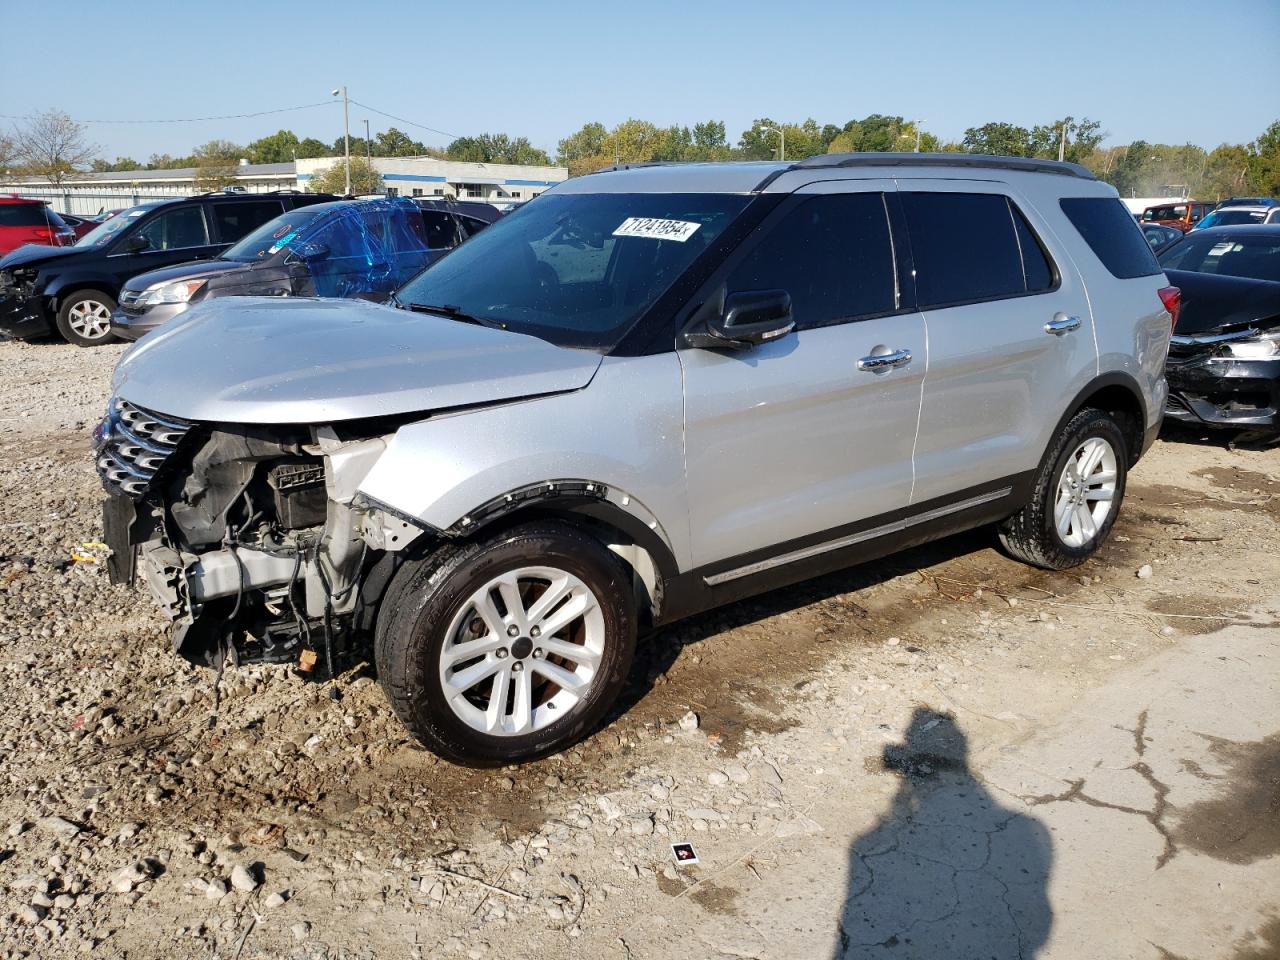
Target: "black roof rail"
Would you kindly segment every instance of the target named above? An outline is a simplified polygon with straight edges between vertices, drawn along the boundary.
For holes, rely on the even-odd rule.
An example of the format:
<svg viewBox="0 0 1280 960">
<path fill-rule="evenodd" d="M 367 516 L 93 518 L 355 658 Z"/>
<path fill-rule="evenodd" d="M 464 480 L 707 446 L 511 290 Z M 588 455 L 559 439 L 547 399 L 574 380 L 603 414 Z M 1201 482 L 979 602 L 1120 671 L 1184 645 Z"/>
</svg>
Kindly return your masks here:
<svg viewBox="0 0 1280 960">
<path fill-rule="evenodd" d="M 1079 164 L 1034 158 L 955 153 L 923 153 L 859 152 L 817 155 L 793 163 L 767 175 L 755 189 L 758 193 L 784 173 L 796 170 L 891 166 L 913 167 L 918 166 L 1022 171 L 1066 175 L 1088 180 L 1096 180 L 1095 175 L 1085 167 Z"/>
</svg>

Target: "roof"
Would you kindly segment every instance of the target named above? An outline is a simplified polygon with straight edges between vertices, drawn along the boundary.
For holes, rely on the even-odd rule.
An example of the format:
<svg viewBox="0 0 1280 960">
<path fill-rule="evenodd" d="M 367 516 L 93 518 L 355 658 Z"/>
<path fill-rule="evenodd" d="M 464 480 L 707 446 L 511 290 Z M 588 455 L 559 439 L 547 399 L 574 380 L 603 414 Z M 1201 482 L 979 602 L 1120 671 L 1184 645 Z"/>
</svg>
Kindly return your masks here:
<svg viewBox="0 0 1280 960">
<path fill-rule="evenodd" d="M 140 169 L 119 171 L 76 173 L 67 178 L 67 183 L 90 182 L 192 180 L 196 177 L 197 167 L 148 170 Z M 282 163 L 235 165 L 236 176 L 247 178 L 277 176 L 292 177 L 296 175 L 296 165 L 292 162 Z M 25 183 L 42 181 L 43 177 L 18 181 Z"/>
<path fill-rule="evenodd" d="M 1093 181 L 1097 179 L 1091 171 L 1078 164 L 1029 158 L 947 153 L 914 153 L 866 152 L 817 155 L 791 163 L 776 161 L 672 163 L 660 162 L 618 164 L 569 181 L 555 188 L 557 193 L 621 192 L 702 192 L 735 193 L 763 192 L 784 174 L 815 172 L 823 170 L 889 168 L 884 175 L 893 176 L 892 168 L 937 168 L 956 170 L 993 170 L 1051 174 Z"/>
</svg>

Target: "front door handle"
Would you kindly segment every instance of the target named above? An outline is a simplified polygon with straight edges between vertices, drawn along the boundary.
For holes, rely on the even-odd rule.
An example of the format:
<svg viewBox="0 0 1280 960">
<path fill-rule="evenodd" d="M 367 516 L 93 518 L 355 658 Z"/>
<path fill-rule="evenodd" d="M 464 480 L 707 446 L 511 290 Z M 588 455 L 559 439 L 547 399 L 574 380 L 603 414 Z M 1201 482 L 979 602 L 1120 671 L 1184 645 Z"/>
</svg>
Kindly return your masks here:
<svg viewBox="0 0 1280 960">
<path fill-rule="evenodd" d="M 913 354 L 907 349 L 890 350 L 886 348 L 878 347 L 873 349 L 872 353 L 859 359 L 856 365 L 860 371 L 881 372 L 910 363 Z"/>
<path fill-rule="evenodd" d="M 1045 323 L 1044 328 L 1048 334 L 1059 335 L 1076 330 L 1081 326 L 1083 320 L 1078 316 L 1069 316 L 1061 312 L 1054 315 L 1053 319 Z"/>
</svg>

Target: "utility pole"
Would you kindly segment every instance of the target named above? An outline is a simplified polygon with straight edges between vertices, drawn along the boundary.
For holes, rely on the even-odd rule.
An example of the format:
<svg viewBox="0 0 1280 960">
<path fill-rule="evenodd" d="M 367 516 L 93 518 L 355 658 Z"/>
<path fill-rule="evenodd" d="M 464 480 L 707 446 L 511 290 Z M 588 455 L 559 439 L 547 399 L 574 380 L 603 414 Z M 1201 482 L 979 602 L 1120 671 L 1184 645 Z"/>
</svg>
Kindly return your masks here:
<svg viewBox="0 0 1280 960">
<path fill-rule="evenodd" d="M 373 169 L 372 165 L 371 142 L 369 120 L 366 118 L 364 121 L 366 132 L 366 157 L 369 169 L 371 172 Z"/>
<path fill-rule="evenodd" d="M 921 126 L 926 120 L 915 120 L 913 123 L 915 127 L 915 145 L 914 152 L 919 153 L 921 145 L 922 128 Z"/>
<path fill-rule="evenodd" d="M 345 171 L 345 194 L 349 195 L 351 190 L 350 144 L 349 131 L 349 101 L 346 85 L 338 89 L 334 89 L 330 94 L 335 97 L 341 94 L 343 100 L 344 114 L 344 149 Z"/>
<path fill-rule="evenodd" d="M 1058 156 L 1059 162 L 1063 162 L 1065 157 L 1065 146 L 1067 126 L 1065 122 L 1061 124 L 1060 135 L 1060 142 Z"/>
</svg>

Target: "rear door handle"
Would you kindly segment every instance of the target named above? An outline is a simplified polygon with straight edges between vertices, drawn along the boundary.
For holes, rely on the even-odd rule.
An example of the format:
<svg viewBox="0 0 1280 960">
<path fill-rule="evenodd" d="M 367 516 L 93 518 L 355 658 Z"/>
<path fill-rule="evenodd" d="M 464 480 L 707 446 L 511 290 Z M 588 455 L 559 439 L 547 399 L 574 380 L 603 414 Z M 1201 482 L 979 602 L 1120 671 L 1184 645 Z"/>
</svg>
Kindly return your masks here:
<svg viewBox="0 0 1280 960">
<path fill-rule="evenodd" d="M 1083 320 L 1078 316 L 1070 316 L 1057 312 L 1051 320 L 1045 323 L 1044 328 L 1046 332 L 1050 334 L 1059 335 L 1076 330 L 1081 326 Z"/>
<path fill-rule="evenodd" d="M 860 371 L 881 372 L 892 368 L 906 365 L 913 359 L 910 351 L 906 349 L 899 349 L 882 353 L 873 353 L 857 360 L 857 366 Z"/>
</svg>

